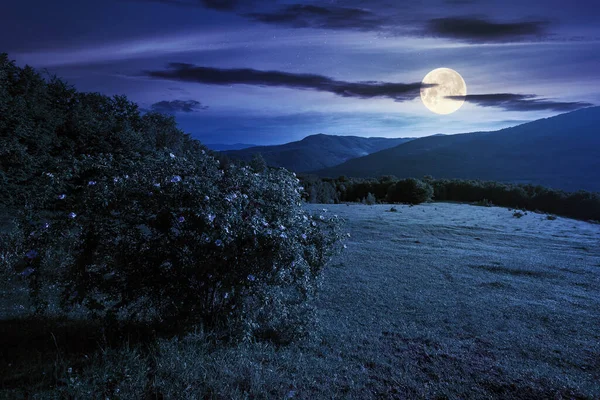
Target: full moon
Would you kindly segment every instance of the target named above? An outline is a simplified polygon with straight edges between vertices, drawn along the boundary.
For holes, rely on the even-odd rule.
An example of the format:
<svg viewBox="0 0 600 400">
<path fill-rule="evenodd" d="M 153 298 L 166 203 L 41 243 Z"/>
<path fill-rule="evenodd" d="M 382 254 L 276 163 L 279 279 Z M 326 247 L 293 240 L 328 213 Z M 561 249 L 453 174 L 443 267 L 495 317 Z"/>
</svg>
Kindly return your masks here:
<svg viewBox="0 0 600 400">
<path fill-rule="evenodd" d="M 467 91 L 465 82 L 459 73 L 449 68 L 438 68 L 428 73 L 424 78 L 421 84 L 420 94 L 423 104 L 431 111 L 438 114 L 450 114 L 456 111 L 463 105 Z M 427 84 L 434 84 L 437 86 L 426 87 Z M 448 98 L 448 96 L 457 96 L 454 98 Z"/>
</svg>

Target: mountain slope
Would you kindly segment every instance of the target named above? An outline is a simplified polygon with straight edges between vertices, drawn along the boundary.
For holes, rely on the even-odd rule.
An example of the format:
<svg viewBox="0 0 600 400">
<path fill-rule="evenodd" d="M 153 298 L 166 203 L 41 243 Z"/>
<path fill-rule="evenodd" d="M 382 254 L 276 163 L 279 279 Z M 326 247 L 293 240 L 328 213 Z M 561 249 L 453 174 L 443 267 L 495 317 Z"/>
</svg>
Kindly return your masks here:
<svg viewBox="0 0 600 400">
<path fill-rule="evenodd" d="M 270 166 L 283 167 L 296 172 L 304 172 L 328 167 L 340 164 L 352 158 L 363 156 L 410 141 L 413 138 L 395 138 L 391 139 L 375 137 L 368 138 L 352 136 L 338 136 L 319 134 L 309 136 L 299 141 L 287 143 L 282 145 L 253 147 L 241 150 L 223 152 L 228 156 L 249 161 L 254 153 L 260 153 Z"/>
<path fill-rule="evenodd" d="M 205 146 L 212 150 L 216 151 L 220 151 L 239 150 L 251 147 L 255 147 L 257 145 L 253 144 L 245 144 L 241 143 L 229 144 L 205 144 L 203 143 Z"/>
<path fill-rule="evenodd" d="M 357 177 L 375 177 L 383 175 L 395 175 L 400 178 L 429 175 L 440 178 L 476 179 L 538 184 L 569 191 L 581 190 L 600 191 L 600 107 L 592 107 L 492 132 L 481 132 L 416 139 L 402 145 L 348 161 L 337 166 L 316 171 L 316 175 L 334 177 L 342 175 Z"/>
</svg>

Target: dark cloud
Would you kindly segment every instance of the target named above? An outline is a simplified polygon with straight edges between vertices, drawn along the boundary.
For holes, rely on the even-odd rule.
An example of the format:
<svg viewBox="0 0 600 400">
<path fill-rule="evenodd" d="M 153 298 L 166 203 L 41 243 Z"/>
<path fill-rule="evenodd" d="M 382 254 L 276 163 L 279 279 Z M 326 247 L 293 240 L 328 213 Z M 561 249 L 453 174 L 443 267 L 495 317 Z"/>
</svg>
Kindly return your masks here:
<svg viewBox="0 0 600 400">
<path fill-rule="evenodd" d="M 297 74 L 278 71 L 262 71 L 251 69 L 223 69 L 197 66 L 185 63 L 169 63 L 169 70 L 155 71 L 143 71 L 144 75 L 154 78 L 178 81 L 220 85 L 242 84 L 271 87 L 281 87 L 297 89 L 313 90 L 332 93 L 345 97 L 351 97 L 364 99 L 380 97 L 390 98 L 399 101 L 411 100 L 420 94 L 421 82 L 407 84 L 403 83 L 375 82 L 349 82 L 335 80 L 324 76 L 311 74 Z M 436 85 L 427 85 L 428 88 Z"/>
<path fill-rule="evenodd" d="M 426 27 L 426 34 L 476 42 L 499 42 L 521 40 L 534 37 L 541 38 L 545 35 L 546 31 L 547 22 L 539 21 L 532 21 L 509 23 L 501 23 L 493 22 L 483 19 L 471 17 L 450 17 L 446 18 L 439 18 L 430 20 Z"/>
<path fill-rule="evenodd" d="M 155 2 L 167 4 L 180 6 L 195 7 L 200 7 L 212 9 L 222 11 L 232 11 L 238 8 L 240 4 L 241 0 L 134 0 L 132 1 L 151 2 Z"/>
<path fill-rule="evenodd" d="M 265 23 L 279 25 L 283 25 L 298 28 L 346 29 L 369 31 L 379 30 L 388 24 L 387 19 L 377 15 L 367 10 L 357 8 L 335 7 L 326 7 L 313 5 L 293 4 L 274 12 L 262 13 L 251 13 L 244 15 L 251 19 Z"/>
<path fill-rule="evenodd" d="M 539 111 L 544 110 L 560 112 L 565 112 L 587 107 L 594 105 L 586 102 L 562 102 L 539 98 L 534 95 L 524 94 L 499 93 L 497 94 L 466 95 L 466 98 L 462 96 L 448 96 L 445 98 L 456 99 L 465 99 L 465 101 L 485 107 L 498 107 L 508 111 Z"/>
<path fill-rule="evenodd" d="M 151 110 L 158 112 L 172 114 L 178 112 L 183 112 L 187 113 L 199 110 L 204 110 L 209 107 L 203 105 L 199 102 L 194 100 L 175 100 L 173 101 L 162 101 L 155 103 L 151 105 Z"/>
</svg>

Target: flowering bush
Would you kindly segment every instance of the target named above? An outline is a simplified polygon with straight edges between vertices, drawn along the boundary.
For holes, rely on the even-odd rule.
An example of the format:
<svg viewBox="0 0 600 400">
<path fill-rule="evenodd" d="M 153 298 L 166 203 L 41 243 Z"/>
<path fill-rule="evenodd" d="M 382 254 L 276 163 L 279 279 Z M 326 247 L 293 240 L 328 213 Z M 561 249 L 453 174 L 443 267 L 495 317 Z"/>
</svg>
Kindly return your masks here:
<svg viewBox="0 0 600 400">
<path fill-rule="evenodd" d="M 117 159 L 109 155 L 80 157 L 67 172 L 51 171 L 41 195 L 20 214 L 19 226 L 23 233 L 24 256 L 28 261 L 28 275 L 23 278 L 46 284 L 58 284 L 61 289 L 61 305 L 65 311 L 75 304 L 83 305 L 94 316 L 177 324 L 184 328 L 199 322 L 248 337 L 266 336 L 286 341 L 306 332 L 313 310 L 310 303 L 319 286 L 322 270 L 332 255 L 340 248 L 340 221 L 337 217 L 311 216 L 302 210 L 298 180 L 285 169 L 267 169 L 260 174 L 249 168 L 232 164 L 221 170 L 216 159 L 206 154 L 165 154 L 141 159 Z"/>
</svg>

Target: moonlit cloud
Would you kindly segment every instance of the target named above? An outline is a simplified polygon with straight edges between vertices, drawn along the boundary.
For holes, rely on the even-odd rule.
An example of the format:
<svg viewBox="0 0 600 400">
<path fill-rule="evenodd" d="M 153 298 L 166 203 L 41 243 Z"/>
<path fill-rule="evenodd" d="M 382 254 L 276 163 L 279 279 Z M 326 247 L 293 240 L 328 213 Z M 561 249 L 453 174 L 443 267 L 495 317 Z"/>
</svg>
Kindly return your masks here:
<svg viewBox="0 0 600 400">
<path fill-rule="evenodd" d="M 473 42 L 499 42 L 520 41 L 524 39 L 541 39 L 547 34 L 546 30 L 548 23 L 540 21 L 510 22 L 506 23 L 496 22 L 480 18 L 464 17 L 447 17 L 433 19 L 428 22 L 426 32 L 435 36 L 446 37 Z"/>
<path fill-rule="evenodd" d="M 389 98 L 398 101 L 411 100 L 420 94 L 421 82 L 411 83 L 398 83 L 369 81 L 361 82 L 349 82 L 332 79 L 324 76 L 312 74 L 299 74 L 277 71 L 262 71 L 251 69 L 225 69 L 197 66 L 185 63 L 170 63 L 167 70 L 144 71 L 145 75 L 153 78 L 218 85 L 244 84 L 249 85 L 292 88 L 313 90 L 332 93 L 339 96 L 366 99 L 381 97 Z"/>
<path fill-rule="evenodd" d="M 586 102 L 565 102 L 539 98 L 535 95 L 525 94 L 498 93 L 496 94 L 490 94 L 468 95 L 466 97 L 458 96 L 446 96 L 447 98 L 460 100 L 464 98 L 468 102 L 476 104 L 483 107 L 497 107 L 509 111 L 546 111 L 566 112 L 576 110 L 582 108 L 593 106 L 593 104 Z"/>
</svg>

